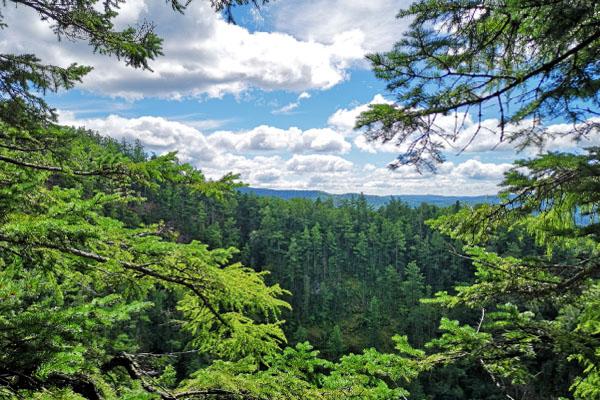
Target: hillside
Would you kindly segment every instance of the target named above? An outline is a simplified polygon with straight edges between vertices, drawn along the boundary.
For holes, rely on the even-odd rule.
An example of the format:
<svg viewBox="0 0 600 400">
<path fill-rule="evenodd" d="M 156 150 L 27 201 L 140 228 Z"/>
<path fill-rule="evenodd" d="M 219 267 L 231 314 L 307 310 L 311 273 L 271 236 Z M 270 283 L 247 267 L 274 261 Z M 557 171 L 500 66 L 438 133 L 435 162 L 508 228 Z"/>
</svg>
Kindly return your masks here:
<svg viewBox="0 0 600 400">
<path fill-rule="evenodd" d="M 485 203 L 497 203 L 499 199 L 495 196 L 452 196 L 426 195 L 391 195 L 387 196 L 369 195 L 364 195 L 368 204 L 374 207 L 380 207 L 386 204 L 392 199 L 399 199 L 406 203 L 412 207 L 416 207 L 423 203 L 434 205 L 440 207 L 446 207 L 454 204 L 458 201 L 463 204 L 471 205 Z M 246 187 L 238 189 L 241 193 L 253 193 L 262 197 L 274 197 L 283 199 L 304 198 L 314 200 L 318 198 L 322 199 L 332 197 L 336 203 L 361 195 L 357 193 L 333 194 L 315 190 L 282 190 Z"/>
</svg>

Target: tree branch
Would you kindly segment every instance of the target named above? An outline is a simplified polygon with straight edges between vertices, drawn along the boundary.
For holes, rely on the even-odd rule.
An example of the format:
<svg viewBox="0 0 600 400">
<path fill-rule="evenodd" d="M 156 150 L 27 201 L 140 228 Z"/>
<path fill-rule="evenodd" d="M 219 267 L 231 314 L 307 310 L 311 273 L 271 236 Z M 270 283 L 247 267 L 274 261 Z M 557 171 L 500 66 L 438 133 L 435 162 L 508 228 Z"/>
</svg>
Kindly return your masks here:
<svg viewBox="0 0 600 400">
<path fill-rule="evenodd" d="M 82 176 L 98 176 L 119 175 L 123 175 L 126 173 L 124 171 L 117 169 L 109 170 L 111 169 L 95 170 L 86 171 L 84 170 L 74 170 L 70 171 L 60 167 L 55 166 L 43 165 L 26 162 L 0 155 L 0 161 L 15 165 L 22 167 L 33 169 L 46 171 L 60 173 L 77 175 Z"/>
<path fill-rule="evenodd" d="M 32 246 L 56 250 L 60 251 L 99 262 L 104 263 L 111 261 L 115 261 L 128 270 L 136 271 L 146 276 L 150 276 L 163 281 L 173 283 L 188 288 L 201 300 L 203 304 L 220 323 L 225 326 L 231 328 L 229 324 L 222 317 L 204 295 L 201 290 L 194 282 L 175 275 L 171 275 L 158 272 L 148 267 L 159 263 L 138 264 L 126 261 L 116 260 L 94 253 L 67 246 L 62 246 L 50 243 L 38 243 L 12 239 L 0 233 L 0 241 L 21 245 Z"/>
</svg>

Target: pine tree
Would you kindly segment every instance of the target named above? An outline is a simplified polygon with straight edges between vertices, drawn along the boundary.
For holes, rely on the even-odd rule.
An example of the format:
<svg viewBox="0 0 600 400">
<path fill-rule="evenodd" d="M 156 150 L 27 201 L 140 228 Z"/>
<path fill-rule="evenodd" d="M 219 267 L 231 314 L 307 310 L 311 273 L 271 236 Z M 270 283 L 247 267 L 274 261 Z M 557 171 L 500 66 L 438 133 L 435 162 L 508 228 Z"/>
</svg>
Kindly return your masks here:
<svg viewBox="0 0 600 400">
<path fill-rule="evenodd" d="M 506 1 L 420 0 L 400 12 L 398 16 L 411 19 L 410 28 L 389 52 L 368 56 L 376 76 L 387 82 L 387 86 L 396 103 L 374 105 L 358 118 L 357 127 L 368 126 L 368 139 L 405 143 L 409 149 L 390 165 L 394 168 L 406 164 L 413 164 L 420 168 L 435 169 L 436 163 L 443 160 L 444 143 L 451 143 L 466 134 L 462 131 L 469 112 L 480 128 L 486 109 L 495 108 L 499 117 L 497 140 L 510 140 L 522 146 L 543 142 L 552 135 L 547 125 L 550 121 L 566 120 L 573 125 L 568 133 L 575 140 L 599 128 L 597 122 L 590 118 L 596 116 L 600 101 L 598 97 L 598 62 L 600 51 L 600 34 L 598 30 L 598 2 L 573 0 L 557 1 Z M 466 144 L 475 138 L 466 138 Z"/>
<path fill-rule="evenodd" d="M 331 358 L 336 359 L 343 355 L 346 349 L 343 339 L 342 333 L 340 328 L 337 324 L 333 326 L 326 343 L 326 354 Z"/>
</svg>

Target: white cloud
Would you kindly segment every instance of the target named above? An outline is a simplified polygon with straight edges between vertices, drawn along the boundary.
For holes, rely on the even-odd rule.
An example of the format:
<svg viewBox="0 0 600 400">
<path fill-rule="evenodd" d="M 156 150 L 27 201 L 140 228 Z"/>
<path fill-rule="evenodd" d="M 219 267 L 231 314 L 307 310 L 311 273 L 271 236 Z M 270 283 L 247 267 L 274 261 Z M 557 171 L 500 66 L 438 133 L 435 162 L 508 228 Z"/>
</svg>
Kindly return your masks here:
<svg viewBox="0 0 600 400">
<path fill-rule="evenodd" d="M 324 152 L 345 153 L 349 151 L 351 147 L 350 143 L 347 142 L 342 135 L 328 128 L 322 128 L 320 129 L 310 129 L 304 132 L 302 136 L 302 150 L 306 149 L 317 152 Z"/>
<path fill-rule="evenodd" d="M 281 1 L 273 4 L 272 9 L 274 16 L 276 29 L 281 31 L 290 33 L 305 40 L 313 40 L 325 43 L 331 43 L 333 37 L 340 32 L 359 31 L 365 36 L 365 50 L 369 52 L 390 50 L 394 43 L 400 38 L 401 34 L 408 27 L 408 21 L 396 19 L 396 16 L 401 8 L 405 8 L 412 2 L 408 0 L 306 0 L 302 1 Z"/>
<path fill-rule="evenodd" d="M 310 129 L 304 132 L 298 128 L 294 127 L 287 129 L 282 129 L 265 125 L 261 125 L 248 131 L 234 133 L 230 131 L 218 131 L 212 134 L 208 137 L 208 141 L 215 146 L 221 148 L 240 153 L 250 151 L 281 151 L 304 152 L 322 152 L 345 153 L 350 150 L 351 144 L 346 141 L 342 135 L 328 128 L 318 129 Z"/>
<path fill-rule="evenodd" d="M 221 127 L 232 120 L 226 119 L 205 119 L 177 118 L 171 118 L 172 120 L 181 122 L 187 125 L 195 128 L 199 130 L 213 130 Z"/>
<path fill-rule="evenodd" d="M 300 155 L 296 154 L 288 161 L 286 163 L 287 168 L 291 171 L 298 172 L 314 172 L 323 173 L 347 171 L 352 170 L 353 163 L 338 156 L 328 155 Z"/>
<path fill-rule="evenodd" d="M 24 52 L 37 54 L 46 62 L 66 65 L 74 61 L 94 66 L 95 70 L 84 79 L 83 87 L 103 94 L 134 99 L 150 96 L 173 99 L 206 95 L 218 97 L 226 93 L 238 94 L 250 88 L 269 90 L 284 89 L 299 92 L 312 89 L 327 89 L 346 79 L 348 68 L 363 57 L 364 34 L 357 31 L 341 32 L 330 37 L 327 43 L 299 40 L 288 34 L 276 32 L 250 32 L 243 27 L 229 24 L 211 10 L 207 1 L 192 2 L 184 15 L 179 15 L 162 2 L 139 0 L 127 3 L 118 22 L 123 25 L 146 19 L 156 23 L 158 33 L 164 38 L 164 55 L 151 63 L 154 72 L 133 70 L 112 58 L 94 54 L 88 44 L 66 40 L 58 42 L 46 22 L 42 22 L 37 15 L 25 7 L 5 7 L 2 11 L 6 21 L 13 22 L 3 33 L 5 39 L 0 42 L 0 52 Z"/>
<path fill-rule="evenodd" d="M 493 118 L 482 120 L 480 124 L 468 115 L 455 141 L 445 145 L 449 152 L 458 152 L 462 151 L 467 154 L 472 154 L 493 151 L 516 152 L 524 142 L 525 137 L 520 135 L 520 131 L 532 129 L 534 125 L 532 120 L 524 120 L 517 124 L 509 124 L 505 126 L 504 136 L 501 141 L 500 120 Z M 573 151 L 587 147 L 600 145 L 600 129 L 593 130 L 585 137 L 575 140 L 574 128 L 573 124 L 552 124 L 542 133 L 543 142 L 539 145 L 535 143 L 531 143 L 522 150 L 527 155 L 534 155 L 549 151 Z M 439 124 L 449 130 L 452 129 L 450 120 L 455 119 L 449 116 L 438 118 L 441 120 L 445 117 L 446 121 Z M 600 123 L 600 118 L 590 118 L 587 123 Z M 514 141 L 508 140 L 515 137 Z M 579 124 L 578 128 L 583 127 Z"/>
<path fill-rule="evenodd" d="M 366 171 L 373 171 L 377 169 L 378 168 L 374 165 L 370 163 L 367 163 L 363 165 L 363 170 Z"/>
<path fill-rule="evenodd" d="M 388 153 L 397 154 L 402 152 L 403 148 L 397 145 L 392 141 L 384 143 L 377 141 L 369 141 L 365 135 L 361 134 L 356 136 L 353 142 L 357 149 L 361 150 L 361 151 L 373 154 L 380 153 Z"/>
<path fill-rule="evenodd" d="M 181 161 L 191 163 L 198 166 L 211 161 L 218 155 L 219 151 L 207 141 L 205 136 L 198 130 L 188 125 L 160 117 L 146 116 L 128 119 L 115 115 L 111 115 L 105 118 L 78 120 L 73 119 L 73 115 L 61 113 L 61 122 L 71 125 L 84 126 L 89 129 L 95 130 L 104 135 L 109 136 L 119 141 L 133 142 L 139 140 L 146 150 L 158 154 L 162 154 L 176 150 Z"/>
<path fill-rule="evenodd" d="M 457 133 L 454 140 L 444 140 L 433 137 L 445 150 L 447 155 L 474 154 L 494 151 L 514 154 L 519 150 L 524 138 L 518 132 L 533 128 L 533 120 L 524 120 L 517 124 L 507 124 L 501 137 L 500 120 L 496 118 L 485 119 L 480 122 L 474 119 L 470 114 L 458 113 L 447 115 L 436 115 L 433 120 L 435 130 Z M 380 153 L 398 154 L 408 149 L 410 141 L 397 145 L 394 139 L 384 142 L 379 140 L 369 141 L 362 133 L 353 130 L 356 120 L 360 113 L 368 110 L 370 104 L 393 104 L 378 93 L 370 102 L 350 108 L 337 109 L 328 119 L 327 123 L 331 128 L 348 136 L 354 135 L 353 143 L 356 148 L 364 152 L 373 154 Z M 600 129 L 598 125 L 585 136 L 574 141 L 573 124 L 555 124 L 547 127 L 543 134 L 544 141 L 541 146 L 531 143 L 522 150 L 527 155 L 534 155 L 549 151 L 573 151 L 587 147 L 600 146 Z M 600 118 L 591 118 L 586 123 L 600 124 Z M 581 124 L 578 129 L 583 128 Z"/>
<path fill-rule="evenodd" d="M 465 153 L 463 157 L 471 155 L 472 159 L 445 162 L 439 165 L 436 173 L 427 172 L 420 174 L 411 166 L 402 166 L 393 172 L 384 167 L 385 162 L 376 153 L 373 157 L 359 151 L 386 152 L 395 154 L 402 150 L 394 146 L 366 142 L 360 133 L 353 140 L 356 151 L 350 152 L 348 158 L 338 155 L 349 152 L 351 146 L 347 137 L 333 127 L 345 129 L 344 118 L 337 120 L 330 118 L 330 127 L 304 130 L 294 127 L 284 129 L 263 125 L 241 132 L 222 131 L 206 134 L 188 124 L 157 117 L 126 118 L 114 115 L 104 118 L 76 120 L 74 114 L 62 112 L 60 121 L 83 125 L 119 140 L 139 140 L 148 150 L 161 154 L 168 151 L 178 151 L 181 159 L 201 168 L 209 177 L 216 178 L 228 172 L 238 173 L 243 181 L 253 186 L 287 189 L 317 189 L 336 193 L 361 192 L 376 194 L 420 194 L 465 195 L 494 194 L 498 189 L 497 185 L 512 164 L 508 163 L 517 156 L 512 148 L 506 147 L 504 162 L 483 162 L 478 156 L 485 153 Z M 571 125 L 552 125 L 548 130 L 557 136 L 548 143 L 549 147 L 564 150 L 579 148 L 561 136 Z M 489 138 L 483 137 L 474 143 L 480 151 L 488 151 L 496 135 Z M 596 132 L 585 140 L 585 144 L 600 143 L 600 135 Z M 490 131 L 497 122 L 493 120 L 488 120 Z M 333 114 L 340 117 L 342 112 Z"/>
<path fill-rule="evenodd" d="M 308 99 L 312 96 L 307 92 L 303 92 L 297 97 L 296 101 L 290 103 L 278 109 L 276 109 L 271 112 L 274 114 L 289 114 L 294 110 L 299 107 L 302 100 Z"/>
<path fill-rule="evenodd" d="M 214 133 L 209 137 L 209 141 L 214 145 L 227 150 L 239 152 L 248 151 L 263 151 L 284 150 L 294 146 L 299 137 L 303 134 L 300 129 L 293 127 L 286 130 L 265 125 L 261 125 L 249 131 L 237 133 L 229 131 L 218 131 Z"/>
<path fill-rule="evenodd" d="M 268 169 L 266 170 L 261 170 L 251 173 L 250 180 L 257 183 L 270 183 L 274 182 L 278 180 L 282 177 L 282 172 L 277 169 Z"/>
<path fill-rule="evenodd" d="M 551 139 L 546 142 L 543 147 L 545 151 L 572 151 L 583 148 L 589 147 L 600 146 L 600 129 L 598 126 L 587 135 L 585 137 L 581 137 L 578 141 L 573 141 L 573 126 L 570 124 L 557 124 L 549 127 L 549 132 L 552 136 Z M 600 117 L 592 118 L 587 122 L 600 125 Z"/>
<path fill-rule="evenodd" d="M 493 180 L 498 181 L 502 179 L 504 173 L 509 170 L 512 164 L 505 164 L 483 163 L 474 159 L 470 159 L 460 164 L 452 169 L 452 175 L 458 177 L 479 180 Z"/>
<path fill-rule="evenodd" d="M 119 4 L 119 11 L 118 16 L 114 19 L 115 27 L 122 28 L 126 26 L 135 24 L 139 20 L 141 15 L 148 12 L 148 6 L 144 0 L 129 0 Z"/>
<path fill-rule="evenodd" d="M 298 102 L 292 102 L 278 109 L 272 111 L 273 114 L 287 114 L 291 113 L 291 111 L 295 110 L 301 104 Z"/>
</svg>

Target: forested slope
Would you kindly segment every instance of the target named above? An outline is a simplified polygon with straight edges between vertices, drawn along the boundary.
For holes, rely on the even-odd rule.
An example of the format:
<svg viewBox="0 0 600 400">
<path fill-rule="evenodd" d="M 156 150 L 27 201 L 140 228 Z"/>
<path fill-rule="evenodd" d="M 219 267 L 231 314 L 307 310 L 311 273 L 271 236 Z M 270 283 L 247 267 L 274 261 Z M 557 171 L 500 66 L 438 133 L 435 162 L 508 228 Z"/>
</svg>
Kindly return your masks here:
<svg viewBox="0 0 600 400">
<path fill-rule="evenodd" d="M 422 203 L 444 207 L 452 205 L 458 201 L 464 204 L 474 205 L 484 203 L 497 203 L 499 199 L 495 196 L 446 196 L 422 194 L 404 195 L 392 195 L 384 196 L 363 194 L 368 204 L 377 208 L 386 204 L 392 200 L 400 200 L 411 206 L 418 206 Z M 270 189 L 250 187 L 243 187 L 238 189 L 241 193 L 252 193 L 259 196 L 274 197 L 285 199 L 302 198 L 314 200 L 318 199 L 325 200 L 329 198 L 333 199 L 335 204 L 339 204 L 345 200 L 349 200 L 360 195 L 356 193 L 333 194 L 321 191 L 301 190 L 292 190 Z"/>
<path fill-rule="evenodd" d="M 439 322 L 442 317 L 478 324 L 480 313 L 466 308 L 450 309 L 419 301 L 441 291 L 452 291 L 455 285 L 471 284 L 475 279 L 472 261 L 458 253 L 464 243 L 449 238 L 432 229 L 427 222 L 443 215 L 454 215 L 466 207 L 457 202 L 451 207 L 441 208 L 423 203 L 418 208 L 394 199 L 378 209 L 369 205 L 363 195 L 337 202 L 332 199 L 283 199 L 233 191 L 219 201 L 162 183 L 157 190 L 146 192 L 147 201 L 142 205 L 117 212 L 134 223 L 160 223 L 178 233 L 178 241 L 199 240 L 215 248 L 233 246 L 241 250 L 235 258 L 259 271 L 270 271 L 266 281 L 291 291 L 285 298 L 293 308 L 283 313 L 285 334 L 292 345 L 308 340 L 326 359 L 335 360 L 347 353 L 360 353 L 371 346 L 385 353 L 394 351 L 393 335 L 406 335 L 413 346 L 420 347 L 440 336 Z M 412 398 L 468 399 L 475 398 L 503 398 L 480 365 L 467 362 L 425 374 L 411 385 Z M 543 256 L 545 251 L 524 229 L 500 231 L 486 248 L 501 255 L 525 257 Z M 173 310 L 156 310 L 145 340 L 149 347 L 144 350 L 162 353 L 186 348 L 178 332 L 166 328 L 156 329 L 152 327 L 172 315 Z M 553 378 L 560 385 L 557 374 L 567 373 L 548 363 L 538 378 L 539 383 Z M 145 154 L 140 146 L 114 143 L 129 157 L 143 159 Z M 557 260 L 565 256 L 559 251 L 553 255 Z M 568 386 L 568 376 L 562 384 Z"/>
</svg>

